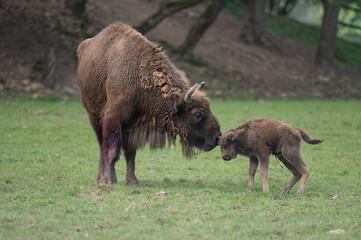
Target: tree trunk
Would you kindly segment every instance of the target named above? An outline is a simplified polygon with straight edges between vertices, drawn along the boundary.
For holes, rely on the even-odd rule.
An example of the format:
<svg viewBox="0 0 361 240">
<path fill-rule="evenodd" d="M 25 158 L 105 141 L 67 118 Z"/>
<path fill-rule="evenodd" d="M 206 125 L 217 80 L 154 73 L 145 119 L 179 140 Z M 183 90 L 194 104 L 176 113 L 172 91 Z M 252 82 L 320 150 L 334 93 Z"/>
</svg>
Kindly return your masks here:
<svg viewBox="0 0 361 240">
<path fill-rule="evenodd" d="M 205 10 L 197 19 L 193 24 L 187 35 L 186 39 L 179 47 L 177 51 L 178 52 L 178 56 L 182 58 L 183 57 L 189 55 L 193 50 L 196 45 L 204 33 L 217 17 L 219 13 L 225 4 L 227 0 L 212 0 L 208 5 Z"/>
<path fill-rule="evenodd" d="M 86 4 L 88 0 L 65 0 L 65 3 L 66 7 L 70 9 L 73 15 L 80 19 L 83 18 L 85 12 Z"/>
<path fill-rule="evenodd" d="M 206 1 L 204 0 L 177 0 L 179 1 L 175 1 L 169 2 L 161 6 L 159 10 L 144 21 L 143 21 L 139 26 L 135 27 L 140 33 L 144 34 L 151 30 L 152 29 L 165 18 L 173 14 L 186 8 L 192 7 L 193 6 L 201 2 Z"/>
<path fill-rule="evenodd" d="M 329 68 L 332 68 L 334 61 L 334 57 L 336 48 L 337 34 L 337 29 L 338 17 L 341 0 L 333 0 L 333 3 L 326 0 L 324 3 L 324 12 L 320 37 L 316 58 L 316 64 Z"/>
<path fill-rule="evenodd" d="M 298 0 L 286 0 L 286 1 L 283 7 L 280 9 L 279 14 L 282 15 L 287 15 L 292 11 L 296 4 Z"/>
<path fill-rule="evenodd" d="M 249 0 L 248 3 L 245 22 L 241 31 L 241 38 L 243 38 L 246 42 L 251 43 L 262 44 L 264 41 L 263 36 L 264 38 L 265 28 L 265 14 L 266 0 Z"/>
<path fill-rule="evenodd" d="M 279 0 L 274 0 L 272 8 L 270 10 L 272 17 L 272 25 L 275 25 L 276 24 L 276 20 L 279 14 Z"/>
<path fill-rule="evenodd" d="M 272 6 L 270 8 L 270 12 L 272 16 L 277 17 L 279 12 L 279 0 L 273 0 L 272 2 Z"/>
</svg>

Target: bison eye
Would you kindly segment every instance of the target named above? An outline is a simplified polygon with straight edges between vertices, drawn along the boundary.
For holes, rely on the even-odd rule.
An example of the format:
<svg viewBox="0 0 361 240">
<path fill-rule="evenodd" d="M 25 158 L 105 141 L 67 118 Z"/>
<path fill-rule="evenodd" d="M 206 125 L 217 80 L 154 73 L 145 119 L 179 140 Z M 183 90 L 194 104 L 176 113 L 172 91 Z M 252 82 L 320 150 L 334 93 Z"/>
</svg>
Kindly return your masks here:
<svg viewBox="0 0 361 240">
<path fill-rule="evenodd" d="M 204 117 L 204 114 L 201 112 L 197 112 L 193 114 L 194 119 L 197 123 L 201 121 Z"/>
</svg>

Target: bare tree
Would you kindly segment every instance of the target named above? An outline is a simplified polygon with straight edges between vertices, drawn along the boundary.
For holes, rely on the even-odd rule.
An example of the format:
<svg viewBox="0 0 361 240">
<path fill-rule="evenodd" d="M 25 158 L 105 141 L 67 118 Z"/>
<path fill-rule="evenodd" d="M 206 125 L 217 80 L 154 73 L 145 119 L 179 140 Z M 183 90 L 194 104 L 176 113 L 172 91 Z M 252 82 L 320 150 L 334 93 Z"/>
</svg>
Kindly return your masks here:
<svg viewBox="0 0 361 240">
<path fill-rule="evenodd" d="M 265 28 L 265 14 L 266 0 L 249 0 L 248 3 L 245 22 L 241 31 L 241 38 L 243 38 L 246 42 L 251 43 L 262 44 L 264 41 L 263 36 L 264 38 Z"/>
<path fill-rule="evenodd" d="M 271 0 L 270 3 L 270 9 L 269 13 L 270 12 L 272 16 L 277 17 L 279 13 L 279 0 Z"/>
<path fill-rule="evenodd" d="M 316 56 L 316 63 L 320 65 L 328 68 L 332 68 L 334 61 L 335 52 L 336 48 L 337 34 L 337 29 L 338 17 L 340 6 L 341 0 L 326 0 L 324 3 L 324 12 L 320 37 L 319 43 Z"/>
<path fill-rule="evenodd" d="M 151 30 L 152 29 L 164 19 L 169 16 L 170 16 L 175 13 L 184 9 L 187 8 L 191 7 L 201 2 L 206 1 L 204 0 L 180 0 L 176 1 L 168 2 L 161 6 L 157 12 L 152 15 L 142 22 L 139 26 L 135 27 L 140 33 L 144 34 Z"/>
<path fill-rule="evenodd" d="M 181 58 L 190 54 L 204 33 L 217 17 L 219 13 L 224 6 L 227 0 L 212 0 L 207 6 L 205 10 L 197 19 L 193 24 L 187 35 L 186 40 L 179 46 L 178 50 L 178 54 Z"/>
<path fill-rule="evenodd" d="M 282 15 L 288 15 L 294 8 L 298 1 L 299 0 L 286 0 L 284 5 L 283 6 L 279 11 L 279 14 Z"/>
</svg>

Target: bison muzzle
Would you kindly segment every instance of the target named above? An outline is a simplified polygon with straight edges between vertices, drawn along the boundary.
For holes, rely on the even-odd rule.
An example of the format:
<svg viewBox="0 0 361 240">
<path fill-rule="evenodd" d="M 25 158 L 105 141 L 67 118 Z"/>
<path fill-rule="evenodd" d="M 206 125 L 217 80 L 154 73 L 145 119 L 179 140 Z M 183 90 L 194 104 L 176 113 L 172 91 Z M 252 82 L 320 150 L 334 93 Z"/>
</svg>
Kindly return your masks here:
<svg viewBox="0 0 361 240">
<path fill-rule="evenodd" d="M 161 49 L 129 26 L 120 22 L 117 22 L 107 27 L 94 37 L 83 41 L 78 48 L 78 56 L 77 79 L 80 87 L 82 103 L 88 113 L 89 119 L 98 141 L 100 150 L 98 175 L 95 182 L 103 184 L 111 184 L 117 182 L 114 166 L 119 157 L 121 148 L 124 152 L 127 170 L 125 183 L 129 185 L 135 185 L 139 184 L 134 172 L 136 151 L 148 142 L 151 148 L 163 148 L 166 144 L 166 138 L 171 145 L 179 135 L 184 155 L 189 158 L 193 153 L 193 147 L 207 151 L 211 150 L 218 145 L 218 140 L 221 134 L 219 123 L 210 110 L 210 102 L 204 93 L 200 91 L 204 84 L 196 84 L 192 87 L 182 71 L 177 69 Z"/>
</svg>

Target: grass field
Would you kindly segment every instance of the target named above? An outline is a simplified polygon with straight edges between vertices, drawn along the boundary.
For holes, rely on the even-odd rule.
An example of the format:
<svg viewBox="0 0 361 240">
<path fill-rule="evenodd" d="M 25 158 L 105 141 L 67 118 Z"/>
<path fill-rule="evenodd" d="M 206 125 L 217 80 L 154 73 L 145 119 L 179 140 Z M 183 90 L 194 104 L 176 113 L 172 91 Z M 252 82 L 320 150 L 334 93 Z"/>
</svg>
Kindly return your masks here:
<svg viewBox="0 0 361 240">
<path fill-rule="evenodd" d="M 246 192 L 248 177 L 248 160 L 242 156 L 227 163 L 221 159 L 219 147 L 210 152 L 201 152 L 193 159 L 182 158 L 181 148 L 150 151 L 147 147 L 137 153 L 135 170 L 142 187 L 129 187 L 124 184 L 125 165 L 123 156 L 118 162 L 116 168 L 119 184 L 111 186 L 101 186 L 94 183 L 97 172 L 98 147 L 85 112 L 78 99 L 64 101 L 58 97 L 46 96 L 35 100 L 28 96 L 19 100 L 0 99 L 0 239 L 216 239 L 361 239 L 361 102 L 340 100 L 326 101 L 295 100 L 265 101 L 212 101 L 212 110 L 219 120 L 223 131 L 237 126 L 250 118 L 261 117 L 275 118 L 287 122 L 296 127 L 306 129 L 313 136 L 326 141 L 319 145 L 302 144 L 302 154 L 310 168 L 311 174 L 303 195 L 296 195 L 297 186 L 288 194 L 282 194 L 284 185 L 291 179 L 291 173 L 285 168 L 281 168 L 275 158 L 271 156 L 269 177 L 270 193 L 263 193 L 259 171 L 256 175 L 254 192 Z M 341 228 L 345 233 L 333 234 L 327 232 Z M 166 192 L 167 196 L 157 196 L 161 191 Z"/>
</svg>

